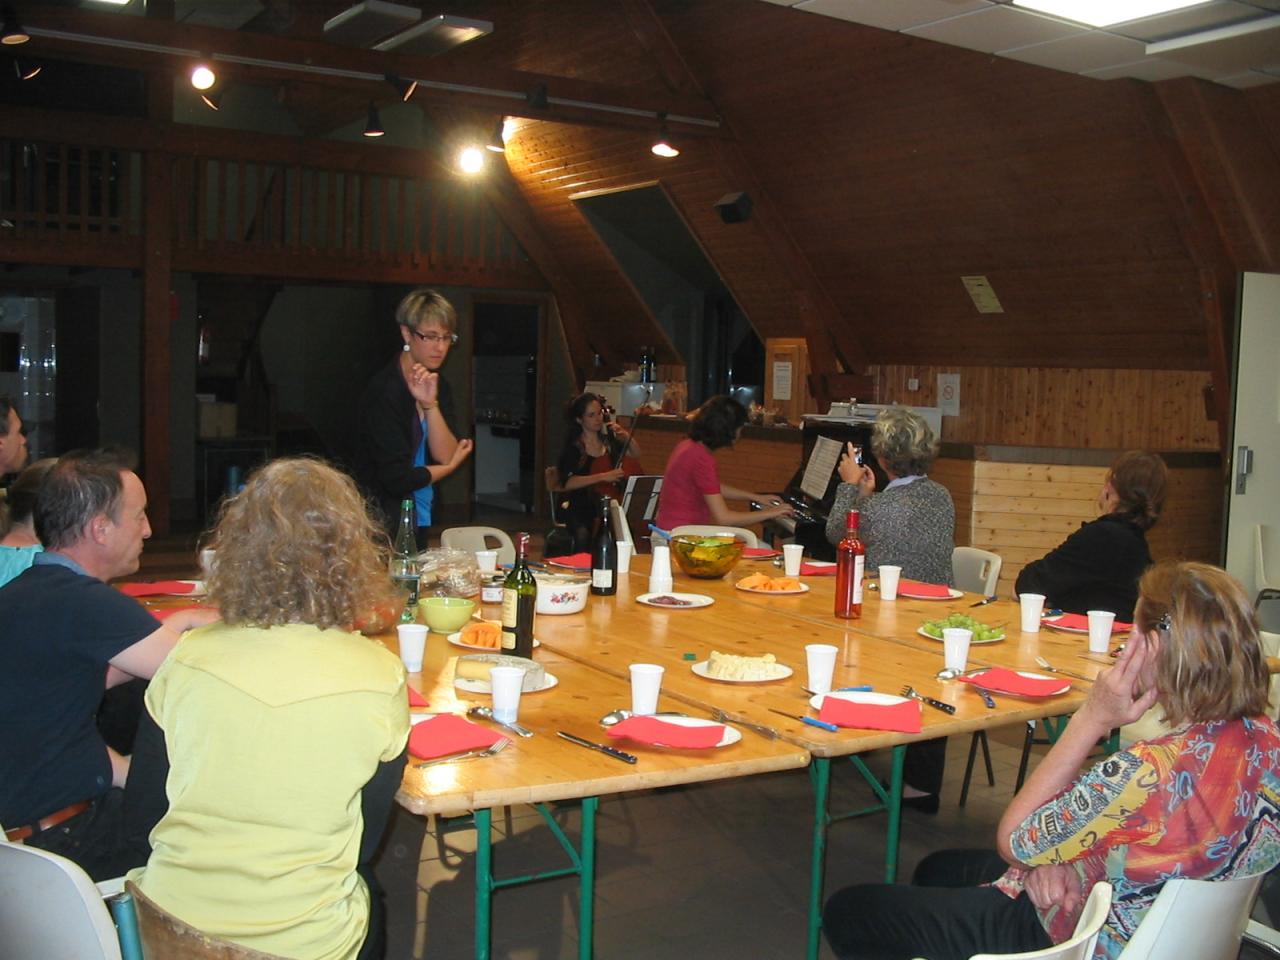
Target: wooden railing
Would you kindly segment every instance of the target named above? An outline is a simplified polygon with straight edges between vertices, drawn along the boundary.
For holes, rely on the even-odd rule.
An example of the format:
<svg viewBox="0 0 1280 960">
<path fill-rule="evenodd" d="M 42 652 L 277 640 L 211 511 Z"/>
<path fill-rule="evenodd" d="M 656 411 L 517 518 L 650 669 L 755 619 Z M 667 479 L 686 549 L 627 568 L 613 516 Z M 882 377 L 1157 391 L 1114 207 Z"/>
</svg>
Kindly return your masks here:
<svg viewBox="0 0 1280 960">
<path fill-rule="evenodd" d="M 0 217 L 5 231 L 12 231 L 15 236 L 35 235 L 86 240 L 95 235 L 107 243 L 122 234 L 135 237 L 140 231 L 135 188 L 141 155 L 135 151 L 109 147 L 0 139 Z"/>
</svg>

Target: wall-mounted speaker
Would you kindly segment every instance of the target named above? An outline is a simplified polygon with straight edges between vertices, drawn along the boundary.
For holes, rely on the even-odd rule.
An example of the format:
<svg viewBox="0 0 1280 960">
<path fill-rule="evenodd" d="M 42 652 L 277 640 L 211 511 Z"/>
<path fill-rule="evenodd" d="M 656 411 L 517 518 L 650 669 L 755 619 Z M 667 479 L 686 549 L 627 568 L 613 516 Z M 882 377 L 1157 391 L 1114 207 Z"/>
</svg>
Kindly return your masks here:
<svg viewBox="0 0 1280 960">
<path fill-rule="evenodd" d="M 724 223 L 729 224 L 744 222 L 750 218 L 753 204 L 752 199 L 745 191 L 727 194 L 715 202 L 714 206 Z"/>
</svg>

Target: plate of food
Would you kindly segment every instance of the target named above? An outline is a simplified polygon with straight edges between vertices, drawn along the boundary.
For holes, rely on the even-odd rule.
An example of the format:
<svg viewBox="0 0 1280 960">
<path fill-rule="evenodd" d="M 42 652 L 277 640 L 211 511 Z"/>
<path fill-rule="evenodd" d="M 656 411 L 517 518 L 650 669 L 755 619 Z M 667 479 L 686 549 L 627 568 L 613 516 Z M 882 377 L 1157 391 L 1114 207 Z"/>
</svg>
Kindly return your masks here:
<svg viewBox="0 0 1280 960">
<path fill-rule="evenodd" d="M 654 718 L 668 724 L 685 727 L 700 727 L 723 726 L 724 732 L 722 739 L 713 746 L 717 748 L 738 743 L 742 738 L 741 732 L 733 727 L 720 722 L 704 718 L 668 715 Z M 670 745 L 655 741 L 644 740 L 636 742 L 641 742 L 651 746 L 665 747 Z"/>
<path fill-rule="evenodd" d="M 754 573 L 738 580 L 735 584 L 736 589 L 748 592 L 775 595 L 790 595 L 808 592 L 810 587 L 794 577 L 771 577 L 762 573 Z"/>
<path fill-rule="evenodd" d="M 465 678 L 455 678 L 454 683 L 455 688 L 468 693 L 491 694 L 491 683 L 489 679 Z M 522 693 L 532 694 L 551 689 L 558 685 L 558 679 L 554 674 L 544 672 L 541 681 L 527 689 L 522 689 Z"/>
<path fill-rule="evenodd" d="M 793 675 L 793 669 L 778 662 L 772 653 L 758 656 L 743 656 L 712 651 L 708 659 L 691 665 L 692 672 L 701 678 L 728 683 L 767 683 L 785 679 Z"/>
<path fill-rule="evenodd" d="M 939 641 L 943 641 L 943 630 L 949 628 L 969 629 L 972 633 L 971 645 L 995 643 L 1004 640 L 1006 635 L 1004 623 L 992 626 L 965 615 L 957 613 L 944 618 L 926 621 L 918 628 L 917 633 L 930 639 Z"/>
<path fill-rule="evenodd" d="M 446 639 L 452 645 L 463 648 L 482 650 L 501 650 L 501 622 L 496 620 L 473 620 L 457 632 L 448 635 Z M 540 646 L 540 642 L 535 638 L 532 643 L 534 647 Z"/>
<path fill-rule="evenodd" d="M 497 666 L 515 667 L 524 671 L 521 693 L 535 693 L 550 689 L 558 684 L 558 679 L 539 663 L 533 660 L 502 653 L 486 653 L 458 655 L 455 666 L 454 687 L 466 692 L 487 694 L 491 693 L 490 671 Z"/>
<path fill-rule="evenodd" d="M 964 596 L 964 592 L 954 588 L 930 584 L 918 584 L 905 582 L 900 582 L 897 596 L 900 598 L 933 601 L 948 601 L 958 599 Z M 946 595 L 940 591 L 947 590 Z"/>
<path fill-rule="evenodd" d="M 808 702 L 815 711 L 820 711 L 824 698 L 830 697 L 857 703 L 882 706 L 888 706 L 906 702 L 908 698 L 895 695 L 870 691 L 834 691 L 827 693 L 813 695 Z"/>
<path fill-rule="evenodd" d="M 708 606 L 714 603 L 714 598 L 706 595 L 687 593 L 667 592 L 663 593 L 645 593 L 635 598 L 637 602 L 646 605 L 666 609 L 693 609 Z"/>
</svg>

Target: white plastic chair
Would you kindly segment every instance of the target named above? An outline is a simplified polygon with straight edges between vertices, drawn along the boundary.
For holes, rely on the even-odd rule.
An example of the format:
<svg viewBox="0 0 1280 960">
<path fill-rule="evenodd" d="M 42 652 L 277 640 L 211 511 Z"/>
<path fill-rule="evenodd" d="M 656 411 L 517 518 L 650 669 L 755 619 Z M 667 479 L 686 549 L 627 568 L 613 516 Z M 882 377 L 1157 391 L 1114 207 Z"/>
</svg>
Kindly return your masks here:
<svg viewBox="0 0 1280 960">
<path fill-rule="evenodd" d="M 615 500 L 610 500 L 610 508 L 613 528 L 616 540 L 628 543 L 634 547 L 634 542 L 626 516 L 619 502 Z"/>
<path fill-rule="evenodd" d="M 953 548 L 952 562 L 954 586 L 958 589 L 987 596 L 995 594 L 1002 566 L 1002 558 L 996 553 L 973 547 L 961 546 Z"/>
<path fill-rule="evenodd" d="M 1039 950 L 1012 954 L 975 954 L 969 960 L 1086 960 L 1092 955 L 1099 932 L 1107 917 L 1112 899 L 1112 888 L 1109 883 L 1099 882 L 1092 889 L 1071 938 L 1063 943 Z M 1186 954 L 1187 960 L 1194 955 Z"/>
<path fill-rule="evenodd" d="M 515 548 L 512 540 L 506 532 L 497 528 L 482 526 L 448 528 L 441 533 L 441 547 L 472 552 L 497 548 L 499 564 L 513 564 L 515 560 Z M 489 539 L 495 540 L 496 544 L 488 543 Z"/>
<path fill-rule="evenodd" d="M 736 536 L 745 541 L 745 546 L 753 548 L 758 547 L 758 539 L 754 532 L 745 528 L 729 526 L 709 525 L 682 525 L 669 531 L 673 536 L 682 534 L 694 536 L 713 536 L 717 535 Z"/>
<path fill-rule="evenodd" d="M 122 956 L 116 929 L 98 888 L 84 871 L 72 861 L 31 846 L 0 842 L 0 954 L 7 960 L 49 960 L 53 958 L 74 958 L 78 960 L 119 960 Z"/>
<path fill-rule="evenodd" d="M 1230 880 L 1208 880 L 1174 879 L 1167 882 L 1120 955 L 1122 960 L 1235 960 L 1260 883 L 1265 875 L 1260 875 Z"/>
</svg>

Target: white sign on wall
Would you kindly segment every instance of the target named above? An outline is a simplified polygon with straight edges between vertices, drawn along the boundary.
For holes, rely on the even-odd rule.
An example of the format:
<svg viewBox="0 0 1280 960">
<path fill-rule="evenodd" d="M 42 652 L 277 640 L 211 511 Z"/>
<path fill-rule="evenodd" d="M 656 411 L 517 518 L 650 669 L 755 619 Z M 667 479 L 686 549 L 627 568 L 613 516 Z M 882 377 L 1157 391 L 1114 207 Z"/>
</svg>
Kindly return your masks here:
<svg viewBox="0 0 1280 960">
<path fill-rule="evenodd" d="M 937 381 L 938 406 L 943 416 L 960 416 L 960 374 L 938 374 Z"/>
</svg>

